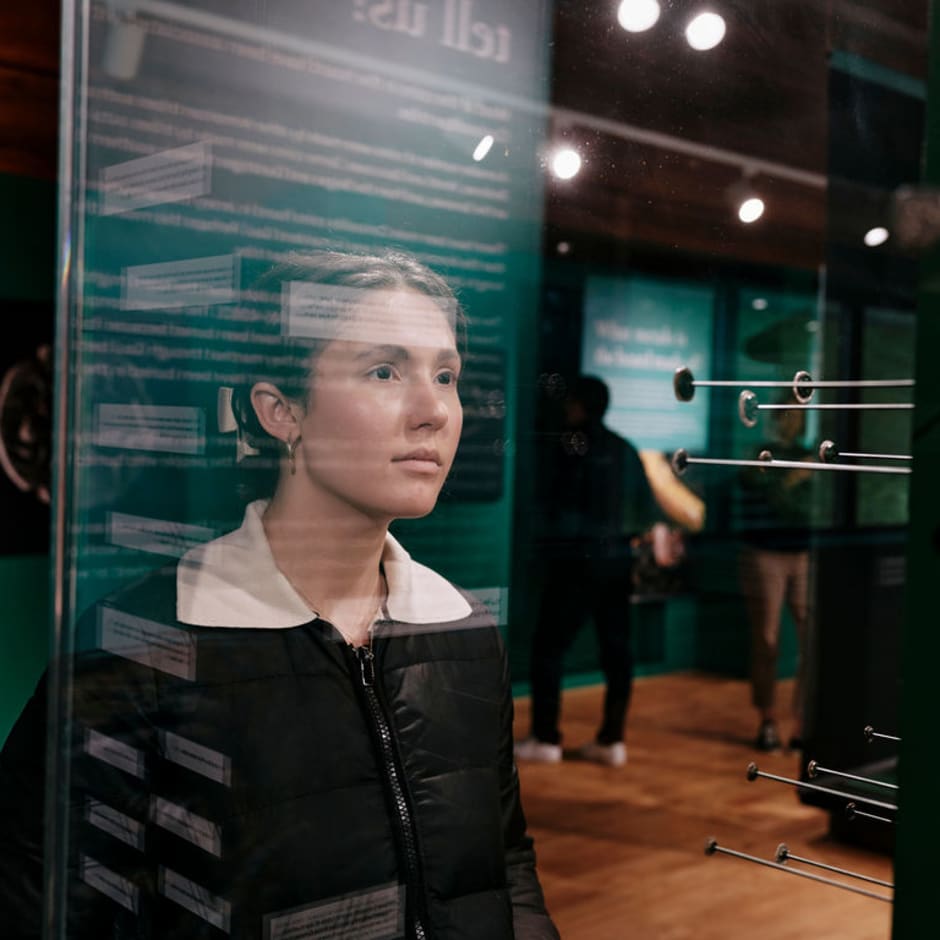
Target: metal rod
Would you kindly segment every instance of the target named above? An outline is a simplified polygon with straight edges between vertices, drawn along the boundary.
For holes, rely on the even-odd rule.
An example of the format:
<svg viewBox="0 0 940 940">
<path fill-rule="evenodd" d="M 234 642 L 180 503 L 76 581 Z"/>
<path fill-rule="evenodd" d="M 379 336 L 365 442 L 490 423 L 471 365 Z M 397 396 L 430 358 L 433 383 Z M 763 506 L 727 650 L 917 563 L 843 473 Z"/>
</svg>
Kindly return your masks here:
<svg viewBox="0 0 940 940">
<path fill-rule="evenodd" d="M 791 868 L 781 864 L 720 846 L 713 837 L 706 841 L 705 852 L 709 856 L 716 853 L 728 855 L 765 866 L 773 869 L 828 885 L 837 887 L 875 899 L 891 903 L 892 898 L 857 886 L 848 884 L 821 876 Z"/>
<path fill-rule="evenodd" d="M 908 475 L 912 472 L 910 467 L 888 467 L 852 464 L 846 464 L 777 460 L 772 458 L 761 460 L 748 460 L 690 457 L 684 449 L 679 449 L 673 454 L 672 467 L 678 475 L 682 474 L 688 465 L 703 465 L 753 467 L 768 469 L 803 469 L 865 473 L 875 473 L 899 475 Z"/>
<path fill-rule="evenodd" d="M 812 403 L 808 398 L 797 396 L 797 401 L 790 403 L 761 404 L 753 391 L 745 388 L 738 397 L 738 413 L 740 421 L 747 427 L 755 427 L 758 420 L 758 413 L 763 410 L 776 411 L 785 411 L 811 409 L 815 410 L 854 411 L 913 410 L 914 406 L 911 402 L 871 403 Z"/>
<path fill-rule="evenodd" d="M 863 783 L 869 785 L 895 791 L 900 790 L 898 785 L 875 779 L 856 775 L 827 768 L 820 765 L 814 760 L 810 760 L 807 766 L 807 772 L 811 779 L 815 779 L 818 774 L 830 775 Z"/>
<path fill-rule="evenodd" d="M 754 381 L 716 380 L 696 380 L 691 383 L 695 387 L 733 387 L 738 388 L 747 387 L 752 388 L 756 387 L 765 388 L 789 388 L 793 383 L 786 381 L 758 380 Z M 811 385 L 811 383 L 806 382 L 801 384 Z"/>
<path fill-rule="evenodd" d="M 818 388 L 847 389 L 870 388 L 898 388 L 915 387 L 915 379 L 863 380 L 809 380 L 800 380 L 799 385 L 804 386 Z M 788 386 L 793 383 L 783 383 Z M 745 384 L 757 384 L 755 383 L 741 383 Z"/>
<path fill-rule="evenodd" d="M 843 875 L 891 889 L 895 888 L 893 883 L 810 859 L 791 854 L 785 842 L 778 846 L 776 853 L 776 861 L 781 864 L 792 861 L 818 868 L 838 874 Z"/>
<path fill-rule="evenodd" d="M 802 404 L 779 404 L 775 403 L 769 404 L 757 403 L 754 407 L 758 410 L 804 410 L 808 409 L 815 410 L 914 410 L 914 404 L 907 402 L 875 403 L 817 403 L 809 402 Z"/>
<path fill-rule="evenodd" d="M 752 781 L 759 777 L 787 784 L 801 789 L 805 789 L 828 794 L 850 801 L 861 802 L 882 809 L 896 812 L 898 807 L 893 804 L 814 784 L 760 771 L 756 763 L 752 762 L 747 767 L 747 780 Z"/>
<path fill-rule="evenodd" d="M 863 459 L 880 459 L 887 460 L 910 461 L 914 458 L 910 455 L 880 454 L 868 453 L 839 452 L 838 456 L 843 457 Z"/>
<path fill-rule="evenodd" d="M 854 802 L 850 802 L 845 806 L 846 816 L 850 821 L 856 818 L 863 818 L 887 824 L 893 824 L 894 820 L 884 817 L 872 814 L 858 810 Z"/>
<path fill-rule="evenodd" d="M 865 459 L 875 459 L 905 461 L 910 461 L 914 458 L 910 455 L 843 452 L 839 451 L 835 443 L 830 440 L 825 440 L 820 443 L 818 450 L 819 461 L 831 462 L 843 457 Z"/>
<path fill-rule="evenodd" d="M 688 366 L 675 369 L 673 380 L 674 391 L 677 399 L 681 401 L 691 401 L 696 387 L 753 388 L 787 388 L 792 389 L 797 402 L 807 402 L 812 396 L 813 390 L 817 388 L 847 389 L 864 388 L 901 388 L 914 387 L 915 383 L 914 379 L 842 380 L 822 380 L 814 381 L 809 373 L 803 370 L 797 371 L 791 381 L 773 380 L 744 381 L 740 380 L 696 380 Z"/>
<path fill-rule="evenodd" d="M 870 744 L 873 739 L 880 739 L 900 743 L 902 738 L 895 736 L 876 732 L 871 725 L 865 727 L 863 733 Z"/>
</svg>

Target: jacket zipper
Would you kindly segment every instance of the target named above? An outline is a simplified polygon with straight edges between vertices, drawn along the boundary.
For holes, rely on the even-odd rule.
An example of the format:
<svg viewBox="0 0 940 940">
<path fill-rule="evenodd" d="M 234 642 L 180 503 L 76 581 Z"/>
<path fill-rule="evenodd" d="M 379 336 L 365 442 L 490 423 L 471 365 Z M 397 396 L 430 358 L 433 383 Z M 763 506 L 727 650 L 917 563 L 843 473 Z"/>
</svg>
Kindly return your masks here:
<svg viewBox="0 0 940 940">
<path fill-rule="evenodd" d="M 411 809 L 408 802 L 396 762 L 391 728 L 375 688 L 375 658 L 372 649 L 367 646 L 353 649 L 359 666 L 361 684 L 368 709 L 379 738 L 383 766 L 395 805 L 403 843 L 408 881 L 414 888 L 416 907 L 421 884 L 416 834 Z M 416 940 L 427 940 L 427 934 L 420 913 L 413 909 L 412 918 Z"/>
</svg>

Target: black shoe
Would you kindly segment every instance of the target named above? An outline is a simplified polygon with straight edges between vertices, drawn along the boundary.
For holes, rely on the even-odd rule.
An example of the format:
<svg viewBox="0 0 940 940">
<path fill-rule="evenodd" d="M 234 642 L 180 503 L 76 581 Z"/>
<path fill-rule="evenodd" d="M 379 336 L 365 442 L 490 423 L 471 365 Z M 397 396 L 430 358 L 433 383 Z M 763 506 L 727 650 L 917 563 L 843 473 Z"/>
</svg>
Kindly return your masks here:
<svg viewBox="0 0 940 940">
<path fill-rule="evenodd" d="M 780 748 L 780 739 L 774 722 L 767 720 L 761 724 L 755 743 L 755 746 L 758 750 L 766 752 L 777 750 Z"/>
</svg>

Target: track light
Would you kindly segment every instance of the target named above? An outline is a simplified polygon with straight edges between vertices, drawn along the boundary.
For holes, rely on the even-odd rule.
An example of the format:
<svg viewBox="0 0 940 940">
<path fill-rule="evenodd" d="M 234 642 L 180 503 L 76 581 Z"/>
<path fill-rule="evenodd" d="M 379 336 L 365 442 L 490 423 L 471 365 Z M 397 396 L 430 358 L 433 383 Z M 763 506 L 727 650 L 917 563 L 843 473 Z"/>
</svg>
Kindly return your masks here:
<svg viewBox="0 0 940 940">
<path fill-rule="evenodd" d="M 730 185 L 726 191 L 727 200 L 740 221 L 745 224 L 751 224 L 759 220 L 765 212 L 766 204 L 760 193 L 752 183 L 752 173 L 746 170 L 742 179 Z"/>
<path fill-rule="evenodd" d="M 743 200 L 739 205 L 737 212 L 739 220 L 746 224 L 750 224 L 760 219 L 764 213 L 765 209 L 765 203 L 759 196 L 753 195 Z"/>
<path fill-rule="evenodd" d="M 102 58 L 102 67 L 105 73 L 113 78 L 126 81 L 134 78 L 139 72 L 147 30 L 130 14 L 110 10 L 108 14 L 108 23 Z"/>
<path fill-rule="evenodd" d="M 622 0 L 619 6 L 617 14 L 618 22 L 624 30 L 634 33 L 640 33 L 652 28 L 659 19 L 661 10 L 660 5 L 656 0 Z"/>
<path fill-rule="evenodd" d="M 698 51 L 706 51 L 714 48 L 722 42 L 726 33 L 726 24 L 724 18 L 715 12 L 705 11 L 695 16 L 688 24 L 685 31 L 686 40 L 692 48 Z"/>
<path fill-rule="evenodd" d="M 550 162 L 551 170 L 555 177 L 562 180 L 570 180 L 579 173 L 582 165 L 582 159 L 578 151 L 569 146 L 563 146 L 556 150 L 551 157 Z"/>
</svg>

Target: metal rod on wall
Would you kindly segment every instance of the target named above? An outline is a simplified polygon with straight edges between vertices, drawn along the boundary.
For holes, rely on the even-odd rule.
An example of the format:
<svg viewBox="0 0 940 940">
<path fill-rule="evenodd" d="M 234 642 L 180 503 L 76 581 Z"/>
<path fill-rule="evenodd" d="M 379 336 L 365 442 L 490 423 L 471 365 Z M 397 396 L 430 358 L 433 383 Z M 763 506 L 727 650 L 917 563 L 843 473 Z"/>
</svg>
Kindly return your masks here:
<svg viewBox="0 0 940 940">
<path fill-rule="evenodd" d="M 679 401 L 692 401 L 697 387 L 754 388 L 790 388 L 798 402 L 808 402 L 816 388 L 843 389 L 868 388 L 903 388 L 914 387 L 915 383 L 913 379 L 847 380 L 822 380 L 814 381 L 809 373 L 803 370 L 797 371 L 791 381 L 758 380 L 752 381 L 726 380 L 695 380 L 694 375 L 688 367 L 681 367 L 675 370 L 673 380 L 674 394 Z"/>
<path fill-rule="evenodd" d="M 792 854 L 785 843 L 781 843 L 778 847 L 776 853 L 776 861 L 780 864 L 784 864 L 788 861 L 792 861 L 850 877 L 887 888 L 894 889 L 893 883 L 810 859 Z"/>
<path fill-rule="evenodd" d="M 866 473 L 876 473 L 900 475 L 909 475 L 912 470 L 907 467 L 888 467 L 854 464 L 844 464 L 778 460 L 774 459 L 770 451 L 761 451 L 762 455 L 770 455 L 764 459 L 748 460 L 690 457 L 685 449 L 680 448 L 672 456 L 672 466 L 677 475 L 682 475 L 689 465 L 703 465 L 749 467 L 758 467 L 764 469 L 804 469 Z"/>
<path fill-rule="evenodd" d="M 914 404 L 909 402 L 869 403 L 818 403 L 808 402 L 780 404 L 761 404 L 754 392 L 746 389 L 740 393 L 738 401 L 738 412 L 741 422 L 748 427 L 756 427 L 759 411 L 827 410 L 834 411 L 885 411 L 914 410 Z"/>
<path fill-rule="evenodd" d="M 798 876 L 831 886 L 837 887 L 875 899 L 891 903 L 892 898 L 854 885 L 850 885 L 812 873 L 790 868 L 784 865 L 724 847 L 719 845 L 716 839 L 710 838 L 706 841 L 705 850 L 705 855 L 724 854 L 781 871 L 791 875 Z"/>
<path fill-rule="evenodd" d="M 895 791 L 899 790 L 899 785 L 891 783 L 835 770 L 821 766 L 814 760 L 810 760 L 807 766 L 807 773 L 810 779 L 815 779 L 818 775 L 833 776 L 858 782 L 871 786 Z"/>
<path fill-rule="evenodd" d="M 898 809 L 897 805 L 843 791 L 769 773 L 760 771 L 756 763 L 752 762 L 747 767 L 747 780 L 752 781 L 762 778 L 786 784 L 798 788 L 827 794 L 858 803 L 863 803 L 881 809 L 894 812 Z"/>
<path fill-rule="evenodd" d="M 862 818 L 880 823 L 893 824 L 894 820 L 859 810 L 854 802 L 849 802 L 845 807 L 845 813 L 848 820 L 852 821 L 858 818 Z"/>
<path fill-rule="evenodd" d="M 911 455 L 891 454 L 860 453 L 839 451 L 835 443 L 830 440 L 825 440 L 820 445 L 818 451 L 819 459 L 824 462 L 830 462 L 843 458 L 874 459 L 886 460 L 909 461 L 913 459 Z"/>
</svg>

